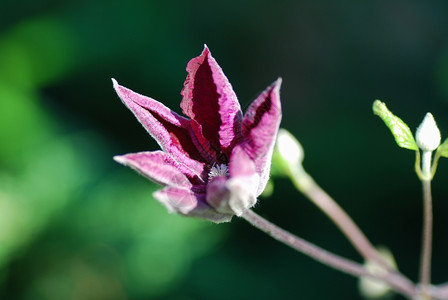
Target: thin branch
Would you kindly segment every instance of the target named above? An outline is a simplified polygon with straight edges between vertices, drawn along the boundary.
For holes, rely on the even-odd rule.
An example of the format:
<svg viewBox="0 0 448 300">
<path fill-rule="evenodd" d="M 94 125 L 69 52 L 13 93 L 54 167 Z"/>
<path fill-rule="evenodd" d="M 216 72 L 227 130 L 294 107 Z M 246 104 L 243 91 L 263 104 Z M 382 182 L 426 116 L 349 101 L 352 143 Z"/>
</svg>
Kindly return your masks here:
<svg viewBox="0 0 448 300">
<path fill-rule="evenodd" d="M 433 210 L 432 205 L 431 184 L 432 174 L 431 170 L 432 150 L 422 150 L 421 170 L 421 174 L 420 178 L 422 182 L 423 192 L 423 203 L 422 246 L 419 281 L 421 288 L 421 295 L 427 299 L 433 299 L 430 295 L 431 273 L 432 242 L 433 230 Z"/>
<path fill-rule="evenodd" d="M 411 299 L 415 296 L 416 292 L 414 285 L 402 275 L 398 273 L 385 270 L 385 273 L 379 274 L 374 274 L 369 272 L 360 264 L 351 260 L 338 256 L 294 235 L 263 218 L 251 210 L 247 210 L 242 216 L 248 222 L 255 227 L 266 233 L 275 239 L 287 245 L 296 250 L 309 256 L 317 261 L 338 270 L 356 277 L 368 277 L 383 281 L 389 285 L 396 291 Z"/>
<path fill-rule="evenodd" d="M 424 223 L 423 221 L 422 242 L 422 250 L 420 268 L 420 282 L 423 288 L 424 289 L 430 285 L 431 281 L 431 262 L 432 252 L 433 212 L 432 205 L 431 184 L 431 180 L 422 180 L 423 188 L 423 199 L 424 197 L 423 206 L 423 215 Z"/>
<path fill-rule="evenodd" d="M 317 206 L 331 219 L 347 238 L 364 259 L 373 261 L 390 270 L 390 265 L 380 256 L 375 248 L 356 224 L 346 212 L 339 206 L 337 202 L 326 193 L 312 178 L 303 168 L 301 168 L 296 170 L 295 174 L 292 174 L 292 178 L 297 188 Z"/>
</svg>

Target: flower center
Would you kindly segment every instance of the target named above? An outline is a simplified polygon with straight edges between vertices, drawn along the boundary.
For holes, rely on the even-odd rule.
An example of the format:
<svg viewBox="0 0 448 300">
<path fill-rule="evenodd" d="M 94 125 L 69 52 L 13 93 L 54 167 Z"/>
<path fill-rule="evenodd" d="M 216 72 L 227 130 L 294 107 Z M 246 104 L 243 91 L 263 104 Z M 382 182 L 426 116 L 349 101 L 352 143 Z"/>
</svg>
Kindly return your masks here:
<svg viewBox="0 0 448 300">
<path fill-rule="evenodd" d="M 209 180 L 217 176 L 227 176 L 229 175 L 228 170 L 228 166 L 224 164 L 216 164 L 212 166 L 208 174 Z"/>
</svg>

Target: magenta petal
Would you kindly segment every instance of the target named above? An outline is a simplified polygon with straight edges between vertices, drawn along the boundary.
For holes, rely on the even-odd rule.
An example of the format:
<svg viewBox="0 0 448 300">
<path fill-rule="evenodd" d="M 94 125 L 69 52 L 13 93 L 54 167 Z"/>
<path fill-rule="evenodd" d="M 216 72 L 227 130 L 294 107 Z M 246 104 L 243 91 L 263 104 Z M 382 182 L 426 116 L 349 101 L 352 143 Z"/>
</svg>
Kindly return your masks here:
<svg viewBox="0 0 448 300">
<path fill-rule="evenodd" d="M 138 120 L 148 132 L 159 144 L 163 150 L 173 155 L 176 160 L 188 166 L 198 174 L 204 173 L 204 160 L 199 151 L 195 145 L 194 137 L 191 133 L 190 121 L 180 116 L 161 103 L 151 98 L 136 93 L 131 90 L 119 85 L 114 79 L 113 81 L 115 90 L 123 102 L 134 114 Z"/>
<path fill-rule="evenodd" d="M 233 149 L 229 165 L 230 179 L 227 181 L 226 186 L 230 193 L 229 194 L 228 204 L 232 211 L 238 216 L 242 215 L 244 211 L 255 205 L 257 196 L 261 193 L 264 188 L 260 186 L 260 175 L 256 172 L 256 168 L 254 162 L 245 151 L 242 144 L 239 144 Z"/>
<path fill-rule="evenodd" d="M 225 213 L 234 214 L 229 205 L 230 190 L 226 187 L 227 179 L 225 176 L 218 176 L 213 178 L 208 182 L 207 187 L 206 194 L 207 192 L 206 199 L 207 203 L 214 207 L 217 211 Z"/>
<path fill-rule="evenodd" d="M 245 147 L 245 143 L 235 146 L 231 155 L 229 165 L 229 171 L 230 177 L 247 176 L 251 176 L 257 173 L 255 164 L 253 160 L 249 155 L 244 148 Z"/>
<path fill-rule="evenodd" d="M 171 187 L 169 187 L 162 190 L 157 191 L 153 194 L 156 199 L 167 207 L 169 211 L 189 216 L 203 218 L 217 223 L 228 222 L 232 219 L 232 214 L 219 213 L 207 204 L 205 202 L 205 194 L 196 194 L 186 189 Z"/>
<path fill-rule="evenodd" d="M 255 205 L 257 200 L 257 195 L 254 189 L 256 189 L 259 184 L 259 177 L 257 173 L 252 176 L 248 176 L 231 178 L 227 181 L 226 185 L 230 192 L 229 195 L 228 204 L 231 210 L 235 215 L 240 216 L 248 209 L 249 209 Z"/>
<path fill-rule="evenodd" d="M 281 119 L 281 108 L 279 91 L 281 83 L 281 79 L 279 79 L 258 96 L 250 106 L 245 114 L 242 124 L 242 130 L 245 143 L 243 146 L 250 157 L 254 160 L 257 173 L 261 175 L 260 184 L 260 189 L 263 190 L 269 177 L 270 166 L 272 155 L 274 145 Z"/>
<path fill-rule="evenodd" d="M 263 191 L 268 179 L 273 149 L 281 118 L 281 113 L 279 91 L 281 80 L 277 80 L 252 103 L 243 118 L 236 96 L 229 82 L 206 46 L 201 55 L 191 60 L 187 66 L 188 75 L 181 93 L 183 97 L 181 104 L 182 112 L 191 119 L 182 117 L 154 99 L 141 95 L 121 86 L 113 79 L 114 87 L 123 102 L 161 147 L 163 151 L 145 152 L 116 156 L 115 160 L 136 170 L 151 180 L 163 185 L 163 189 L 155 192 L 154 196 L 171 211 L 186 215 L 210 220 L 218 223 L 229 221 L 233 215 L 241 216 L 248 209 L 255 205 L 258 195 Z"/>
<path fill-rule="evenodd" d="M 199 183 L 200 179 L 194 172 L 185 166 L 177 162 L 171 157 L 168 154 L 161 151 L 156 151 L 152 152 L 144 152 L 128 154 L 121 156 L 115 156 L 114 159 L 118 162 L 134 169 L 146 177 L 157 183 L 164 185 L 187 188 L 187 189 L 191 189 L 193 185 L 192 182 Z"/>
<path fill-rule="evenodd" d="M 206 197 L 207 203 L 214 207 L 218 212 L 236 214 L 234 215 L 240 216 L 248 209 L 256 203 L 257 192 L 259 188 L 260 178 L 259 174 L 255 170 L 255 164 L 240 145 L 237 145 L 232 152 L 229 165 L 229 179 L 224 176 L 218 176 L 211 179 L 207 185 L 207 195 Z"/>
<path fill-rule="evenodd" d="M 198 139 L 205 149 L 208 149 L 212 154 L 223 153 L 229 156 L 231 146 L 241 138 L 240 126 L 242 118 L 240 106 L 230 83 L 217 63 L 210 53 L 206 46 L 201 55 L 191 60 L 187 66 L 188 75 L 184 85 L 182 92 L 183 99 L 181 103 L 181 107 L 185 115 L 189 117 L 197 123 L 191 123 Z M 217 157 L 217 162 L 225 162 L 226 159 Z"/>
<path fill-rule="evenodd" d="M 198 201 L 194 193 L 187 189 L 175 187 L 168 187 L 161 190 L 154 192 L 154 197 L 167 207 L 170 212 L 176 212 L 184 214 L 188 214 L 190 212 L 196 207 L 198 206 Z"/>
</svg>

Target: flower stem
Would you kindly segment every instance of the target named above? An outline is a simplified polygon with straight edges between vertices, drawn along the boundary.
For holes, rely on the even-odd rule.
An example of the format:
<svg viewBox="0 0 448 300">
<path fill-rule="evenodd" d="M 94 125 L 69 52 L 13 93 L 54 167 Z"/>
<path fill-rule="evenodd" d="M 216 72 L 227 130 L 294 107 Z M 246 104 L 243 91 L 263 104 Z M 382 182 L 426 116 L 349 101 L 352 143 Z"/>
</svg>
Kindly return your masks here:
<svg viewBox="0 0 448 300">
<path fill-rule="evenodd" d="M 432 245 L 433 218 L 432 205 L 431 184 L 431 180 L 423 180 L 423 191 L 424 205 L 423 219 L 422 248 L 421 260 L 420 269 L 420 282 L 422 285 L 423 289 L 427 288 L 431 282 L 431 267 Z"/>
<path fill-rule="evenodd" d="M 390 269 L 390 267 L 380 256 L 377 251 L 356 224 L 344 210 L 338 205 L 336 201 L 329 196 L 312 178 L 302 167 L 292 170 L 292 179 L 296 187 L 326 214 L 336 225 L 343 233 L 355 248 L 363 257 L 366 260 L 370 260 L 375 262 L 386 268 Z"/>
<path fill-rule="evenodd" d="M 422 176 L 421 176 L 423 191 L 423 218 L 422 241 L 422 248 L 420 266 L 420 275 L 419 280 L 422 287 L 422 293 L 425 294 L 429 288 L 431 281 L 431 267 L 432 245 L 433 219 L 432 199 L 431 188 L 431 181 L 432 177 L 431 166 L 432 151 L 423 151 L 422 156 L 422 166 L 421 170 Z"/>
<path fill-rule="evenodd" d="M 348 259 L 339 256 L 325 250 L 288 232 L 263 218 L 251 210 L 247 210 L 242 216 L 245 220 L 255 227 L 266 233 L 275 239 L 283 243 L 300 252 L 305 254 L 318 261 L 326 265 L 343 272 L 357 277 L 361 277 L 365 276 L 383 281 L 390 285 L 394 290 L 411 299 L 415 296 L 416 291 L 413 284 L 399 273 L 388 271 L 384 273 L 370 273 L 360 264 Z"/>
</svg>

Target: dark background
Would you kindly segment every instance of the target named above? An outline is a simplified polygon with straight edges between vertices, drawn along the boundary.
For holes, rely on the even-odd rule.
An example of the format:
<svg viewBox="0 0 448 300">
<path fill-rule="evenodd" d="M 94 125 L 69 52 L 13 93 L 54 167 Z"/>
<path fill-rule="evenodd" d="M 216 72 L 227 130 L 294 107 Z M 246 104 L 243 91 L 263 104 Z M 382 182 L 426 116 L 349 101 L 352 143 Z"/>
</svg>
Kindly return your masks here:
<svg viewBox="0 0 448 300">
<path fill-rule="evenodd" d="M 230 224 L 217 225 L 169 214 L 150 196 L 157 186 L 112 161 L 112 155 L 154 149 L 158 147 L 116 96 L 110 78 L 116 78 L 122 85 L 161 101 L 178 112 L 187 61 L 201 53 L 205 42 L 228 77 L 244 109 L 267 85 L 282 76 L 283 126 L 299 139 L 305 150 L 305 168 L 347 211 L 375 244 L 388 246 L 394 254 L 400 269 L 413 280 L 417 280 L 421 233 L 421 186 L 413 171 L 414 153 L 397 147 L 382 121 L 372 114 L 371 105 L 375 99 L 381 99 L 414 130 L 428 111 L 433 113 L 445 139 L 448 133 L 448 3 L 444 1 L 176 1 L 86 1 L 10 1 L 0 0 L 0 299 L 360 299 L 356 279 L 323 266 L 267 237 L 236 217 Z M 274 178 L 274 195 L 259 200 L 256 211 L 294 233 L 341 255 L 362 260 L 331 222 L 283 178 Z M 436 284 L 448 280 L 447 229 L 448 163 L 442 159 L 433 186 L 435 220 L 433 277 Z"/>
</svg>

